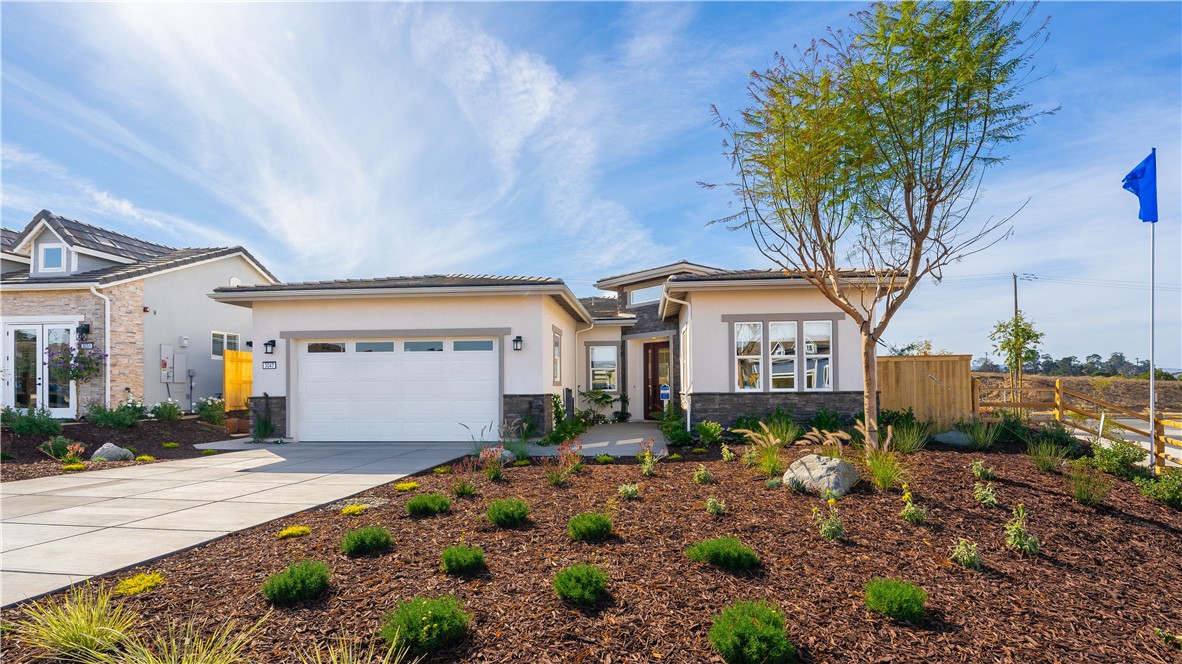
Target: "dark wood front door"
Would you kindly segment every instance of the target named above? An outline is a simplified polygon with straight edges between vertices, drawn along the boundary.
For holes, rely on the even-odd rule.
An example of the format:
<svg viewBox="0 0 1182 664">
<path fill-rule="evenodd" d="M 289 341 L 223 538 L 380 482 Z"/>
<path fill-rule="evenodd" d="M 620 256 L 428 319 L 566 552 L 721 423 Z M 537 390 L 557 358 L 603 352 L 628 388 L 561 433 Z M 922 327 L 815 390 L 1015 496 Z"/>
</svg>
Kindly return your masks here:
<svg viewBox="0 0 1182 664">
<path fill-rule="evenodd" d="M 644 375 L 644 415 L 646 419 L 655 419 L 652 414 L 657 413 L 658 419 L 664 407 L 660 397 L 660 386 L 668 383 L 672 392 L 671 377 L 671 371 L 670 342 L 663 342 L 647 343 L 643 345 Z"/>
</svg>

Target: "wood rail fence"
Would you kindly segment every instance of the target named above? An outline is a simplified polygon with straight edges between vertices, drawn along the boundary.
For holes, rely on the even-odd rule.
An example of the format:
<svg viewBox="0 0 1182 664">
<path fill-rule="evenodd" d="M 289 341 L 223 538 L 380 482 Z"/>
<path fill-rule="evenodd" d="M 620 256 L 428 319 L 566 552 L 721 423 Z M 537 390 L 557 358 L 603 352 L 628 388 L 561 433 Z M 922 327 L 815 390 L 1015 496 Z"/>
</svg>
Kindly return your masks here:
<svg viewBox="0 0 1182 664">
<path fill-rule="evenodd" d="M 1155 475 L 1165 471 L 1166 461 L 1182 466 L 1182 459 L 1167 453 L 1166 445 L 1182 447 L 1182 440 L 1166 437 L 1165 426 L 1177 427 L 1182 423 L 1157 413 L 1151 423 L 1147 414 L 1137 412 L 1064 387 L 1061 380 L 1056 380 L 1054 387 L 997 388 L 990 391 L 1001 394 L 1000 400 L 981 400 L 978 379 L 973 379 L 973 416 L 992 422 L 1001 421 L 998 411 L 1017 411 L 1024 417 L 1036 421 L 1056 421 L 1070 428 L 1101 437 L 1098 423 L 1104 415 L 1106 423 L 1132 433 L 1144 436 L 1151 444 L 1151 454 Z M 1124 422 L 1117 418 L 1136 421 L 1135 425 Z M 1090 425 L 1093 421 L 1097 423 L 1094 428 Z"/>
</svg>

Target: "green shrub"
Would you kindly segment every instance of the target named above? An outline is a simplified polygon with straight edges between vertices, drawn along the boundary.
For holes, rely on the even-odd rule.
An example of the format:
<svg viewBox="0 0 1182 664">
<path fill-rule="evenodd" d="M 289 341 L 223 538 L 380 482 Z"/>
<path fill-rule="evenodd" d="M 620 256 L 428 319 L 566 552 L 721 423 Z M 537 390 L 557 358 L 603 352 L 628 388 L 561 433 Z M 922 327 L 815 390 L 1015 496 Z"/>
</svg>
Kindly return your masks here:
<svg viewBox="0 0 1182 664">
<path fill-rule="evenodd" d="M 969 437 L 968 447 L 973 450 L 978 451 L 989 449 L 996 443 L 1000 433 L 1000 428 L 981 419 L 973 419 L 958 424 L 955 428 Z"/>
<path fill-rule="evenodd" d="M 584 564 L 568 567 L 557 573 L 552 582 L 555 592 L 560 598 L 573 604 L 585 606 L 593 605 L 605 595 L 608 581 L 608 575 L 597 566 Z"/>
<path fill-rule="evenodd" d="M 179 421 L 182 417 L 182 411 L 177 401 L 170 398 L 154 405 L 149 412 L 152 418 L 158 421 L 169 422 Z"/>
<path fill-rule="evenodd" d="M 67 438 L 61 435 L 58 435 L 38 445 L 37 449 L 53 459 L 65 462 L 75 462 L 80 460 L 80 454 L 85 450 L 85 446 L 78 442 Z"/>
<path fill-rule="evenodd" d="M 704 447 L 691 448 L 690 452 L 694 454 L 704 454 L 709 452 L 708 448 Z"/>
<path fill-rule="evenodd" d="M 134 460 L 138 462 L 152 462 L 156 461 L 156 457 L 149 455 L 140 455 L 136 456 Z"/>
<path fill-rule="evenodd" d="M 177 449 L 181 447 L 180 443 L 174 442 L 165 442 L 161 444 L 163 449 Z"/>
<path fill-rule="evenodd" d="M 971 474 L 977 479 L 988 480 L 996 479 L 996 472 L 992 467 L 986 466 L 982 460 L 977 460 L 972 462 L 970 469 Z"/>
<path fill-rule="evenodd" d="M 85 585 L 68 590 L 63 598 L 35 602 L 25 610 L 26 619 L 15 622 L 15 632 L 22 642 L 38 652 L 46 659 L 77 660 L 87 655 L 111 653 L 128 640 L 128 636 L 137 619 L 137 614 L 121 605 L 111 602 L 112 589 L 102 590 Z"/>
<path fill-rule="evenodd" d="M 596 457 L 595 459 L 598 464 L 603 465 L 608 465 L 614 463 L 615 458 L 612 456 L 607 454 L 603 454 Z"/>
<path fill-rule="evenodd" d="M 904 483 L 909 478 L 909 472 L 902 459 L 901 455 L 893 451 L 887 450 L 866 451 L 864 461 L 869 471 L 871 484 L 882 490 L 887 490 L 898 484 Z"/>
<path fill-rule="evenodd" d="M 982 567 L 981 557 L 976 544 L 968 540 L 960 539 L 953 549 L 950 555 L 950 560 L 953 562 L 969 569 L 978 570 Z"/>
<path fill-rule="evenodd" d="M 12 409 L 5 407 L 2 413 L 2 421 L 4 425 L 10 427 L 15 435 L 55 435 L 60 433 L 62 429 L 61 423 L 54 419 L 48 409 L 30 407 L 24 412 L 18 409 Z"/>
<path fill-rule="evenodd" d="M 300 561 L 289 566 L 285 571 L 274 574 L 267 579 L 262 588 L 264 595 L 276 605 L 286 605 L 322 596 L 327 591 L 331 574 L 330 568 L 323 563 L 315 561 Z"/>
<path fill-rule="evenodd" d="M 407 513 L 412 516 L 422 517 L 444 513 L 449 511 L 451 503 L 449 499 L 437 492 L 431 492 L 417 495 L 408 500 L 406 506 Z"/>
<path fill-rule="evenodd" d="M 86 465 L 80 462 L 78 463 L 71 463 L 65 464 L 61 466 L 61 470 L 65 472 L 77 472 L 82 471 L 86 469 Z"/>
<path fill-rule="evenodd" d="M 1090 463 L 1088 459 L 1079 459 L 1068 464 L 1064 476 L 1069 494 L 1078 502 L 1087 506 L 1095 506 L 1101 504 L 1114 485 L 1112 481 Z"/>
<path fill-rule="evenodd" d="M 596 512 L 585 512 L 570 519 L 568 523 L 568 532 L 573 539 L 580 541 L 593 542 L 605 540 L 611 535 L 613 525 L 612 521 L 607 515 Z"/>
<path fill-rule="evenodd" d="M 725 500 L 720 500 L 713 496 L 709 496 L 705 502 L 705 510 L 710 514 L 716 516 L 721 516 L 725 514 L 727 508 Z"/>
<path fill-rule="evenodd" d="M 1036 468 L 1044 472 L 1053 472 L 1062 467 L 1066 457 L 1065 451 L 1052 441 L 1046 440 L 1039 440 L 1028 444 L 1027 453 L 1030 457 L 1031 461 Z"/>
<path fill-rule="evenodd" d="M 628 500 L 632 500 L 639 499 L 640 495 L 639 485 L 635 484 L 623 484 L 617 489 L 618 496 Z"/>
<path fill-rule="evenodd" d="M 974 484 L 974 499 L 978 502 L 986 506 L 995 507 L 998 503 L 992 483 L 983 483 L 979 482 Z"/>
<path fill-rule="evenodd" d="M 866 584 L 864 600 L 866 607 L 894 619 L 915 623 L 921 622 L 925 614 L 926 592 L 918 586 L 907 582 L 883 578 L 875 578 Z"/>
<path fill-rule="evenodd" d="M 224 424 L 226 417 L 225 403 L 223 399 L 212 397 L 206 397 L 198 400 L 197 404 L 197 411 L 198 419 L 205 422 L 216 425 L 220 425 Z"/>
<path fill-rule="evenodd" d="M 718 422 L 708 421 L 702 421 L 695 427 L 700 441 L 707 446 L 721 440 L 722 436 L 723 428 Z"/>
<path fill-rule="evenodd" d="M 700 464 L 693 475 L 693 481 L 698 484 L 713 484 L 715 481 L 714 477 L 704 464 Z"/>
<path fill-rule="evenodd" d="M 926 422 L 915 421 L 892 425 L 892 447 L 897 451 L 903 454 L 910 454 L 920 451 L 926 444 L 930 434 L 930 425 Z M 880 430 L 886 426 L 880 416 L 879 424 Z"/>
<path fill-rule="evenodd" d="M 728 664 L 774 664 L 792 661 L 796 649 L 786 636 L 783 617 L 775 604 L 763 600 L 753 601 L 738 601 L 724 608 L 721 613 L 715 616 L 708 637 L 714 648 Z"/>
<path fill-rule="evenodd" d="M 486 515 L 490 522 L 498 526 L 508 528 L 523 526 L 528 519 L 529 507 L 526 502 L 515 499 L 499 499 L 491 502 L 486 511 Z"/>
<path fill-rule="evenodd" d="M 1037 555 L 1040 548 L 1040 543 L 1038 538 L 1027 531 L 1026 524 L 1027 515 L 1024 505 L 1020 503 L 1012 512 L 1013 517 L 1004 528 L 1007 535 L 1006 546 L 1017 550 L 1023 555 Z"/>
<path fill-rule="evenodd" d="M 1050 443 L 1062 450 L 1068 458 L 1077 458 L 1084 455 L 1086 448 L 1062 423 L 1055 421 L 1044 423 L 1027 431 L 1025 442 L 1028 446 L 1041 443 Z"/>
<path fill-rule="evenodd" d="M 124 579 L 118 582 L 113 589 L 113 593 L 117 595 L 135 595 L 145 593 L 164 583 L 163 575 L 157 572 L 152 572 L 148 573 L 141 573 Z"/>
<path fill-rule="evenodd" d="M 811 511 L 814 523 L 819 533 L 827 540 L 834 541 L 844 538 L 845 534 L 844 525 L 837 507 L 835 498 L 829 497 L 826 501 L 828 509 L 822 510 L 814 506 Z"/>
<path fill-rule="evenodd" d="M 782 477 L 769 477 L 765 482 L 765 489 L 776 489 L 782 486 L 783 482 Z"/>
<path fill-rule="evenodd" d="M 696 562 L 706 562 L 728 570 L 747 570 L 759 566 L 758 554 L 735 538 L 731 537 L 720 537 L 693 544 L 685 550 L 687 557 Z"/>
<path fill-rule="evenodd" d="M 1134 481 L 1140 489 L 1143 494 L 1176 509 L 1182 510 L 1182 469 L 1171 468 L 1155 478 L 1136 478 Z"/>
<path fill-rule="evenodd" d="M 821 431 L 837 431 L 842 429 L 846 423 L 846 419 L 835 411 L 825 408 L 821 408 L 814 416 L 810 422 L 811 428 L 815 428 Z"/>
<path fill-rule="evenodd" d="M 165 631 L 158 632 L 149 640 L 132 639 L 116 659 L 99 659 L 103 664 L 114 661 L 120 664 L 236 664 L 247 660 L 243 652 L 254 640 L 265 617 L 246 629 L 241 631 L 234 620 L 226 621 L 210 617 L 209 622 L 217 621 L 215 625 L 197 623 L 196 618 L 191 618 L 178 625 L 170 620 Z"/>
<path fill-rule="evenodd" d="M 682 428 L 669 430 L 665 435 L 669 445 L 675 447 L 690 447 L 693 443 L 693 438 L 692 433 Z"/>
<path fill-rule="evenodd" d="M 218 450 L 214 449 L 205 449 L 201 451 L 201 456 L 210 456 L 218 454 Z"/>
<path fill-rule="evenodd" d="M 342 634 L 336 641 L 326 646 L 326 650 L 323 654 L 318 644 L 309 651 L 300 651 L 299 656 L 299 664 L 418 664 L 422 657 L 411 658 L 406 648 L 394 648 L 389 645 L 372 641 L 367 649 L 359 641 Z"/>
<path fill-rule="evenodd" d="M 283 529 L 276 535 L 277 539 L 285 539 L 303 537 L 311 534 L 311 530 L 308 526 L 297 525 L 295 526 L 290 526 Z"/>
<path fill-rule="evenodd" d="M 400 602 L 394 611 L 384 616 L 381 635 L 395 649 L 407 649 L 410 653 L 424 655 L 435 652 L 460 642 L 465 638 L 472 615 L 464 612 L 461 602 L 454 596 L 444 596 L 434 599 L 419 597 Z"/>
<path fill-rule="evenodd" d="M 341 551 L 349 556 L 357 556 L 377 554 L 389 550 L 393 544 L 392 534 L 384 528 L 377 526 L 370 526 L 347 532 L 342 538 L 340 544 Z"/>
<path fill-rule="evenodd" d="M 127 429 L 137 425 L 140 417 L 137 406 L 124 402 L 118 406 L 111 408 L 99 403 L 92 405 L 86 418 L 98 426 L 119 429 Z"/>
<path fill-rule="evenodd" d="M 441 555 L 441 568 L 445 573 L 455 575 L 475 574 L 485 570 L 484 550 L 480 547 L 461 545 L 452 546 L 444 549 Z"/>
<path fill-rule="evenodd" d="M 1092 464 L 1100 470 L 1124 478 L 1128 479 L 1147 476 L 1146 469 L 1138 465 L 1149 454 L 1139 444 L 1118 439 L 1109 441 L 1107 446 L 1097 442 L 1092 445 L 1093 455 Z"/>
<path fill-rule="evenodd" d="M 670 461 L 680 461 L 684 458 L 678 453 L 674 453 L 667 456 L 666 458 Z"/>
</svg>

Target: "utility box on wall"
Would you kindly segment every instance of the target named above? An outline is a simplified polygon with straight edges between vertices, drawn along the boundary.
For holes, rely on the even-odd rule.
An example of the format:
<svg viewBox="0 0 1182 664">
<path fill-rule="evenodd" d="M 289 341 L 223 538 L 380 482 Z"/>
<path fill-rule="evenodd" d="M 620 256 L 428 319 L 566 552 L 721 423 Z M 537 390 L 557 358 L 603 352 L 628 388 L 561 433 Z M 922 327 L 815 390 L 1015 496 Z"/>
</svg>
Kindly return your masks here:
<svg viewBox="0 0 1182 664">
<path fill-rule="evenodd" d="M 174 352 L 174 347 L 166 344 L 160 344 L 160 383 L 185 383 L 187 379 L 187 355 L 183 352 L 178 354 Z"/>
</svg>

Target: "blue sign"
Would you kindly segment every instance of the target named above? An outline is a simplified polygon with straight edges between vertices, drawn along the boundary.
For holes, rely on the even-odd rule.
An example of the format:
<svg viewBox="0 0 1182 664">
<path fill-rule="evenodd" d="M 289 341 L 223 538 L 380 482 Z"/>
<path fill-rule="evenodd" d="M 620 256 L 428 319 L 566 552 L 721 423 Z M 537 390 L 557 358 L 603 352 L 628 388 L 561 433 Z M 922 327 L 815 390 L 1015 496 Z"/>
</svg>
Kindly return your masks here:
<svg viewBox="0 0 1182 664">
<path fill-rule="evenodd" d="M 670 386 L 667 384 L 662 384 L 659 386 L 660 394 L 660 399 L 663 401 L 669 401 L 671 397 L 670 394 Z"/>
</svg>

